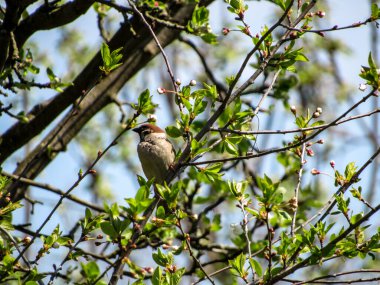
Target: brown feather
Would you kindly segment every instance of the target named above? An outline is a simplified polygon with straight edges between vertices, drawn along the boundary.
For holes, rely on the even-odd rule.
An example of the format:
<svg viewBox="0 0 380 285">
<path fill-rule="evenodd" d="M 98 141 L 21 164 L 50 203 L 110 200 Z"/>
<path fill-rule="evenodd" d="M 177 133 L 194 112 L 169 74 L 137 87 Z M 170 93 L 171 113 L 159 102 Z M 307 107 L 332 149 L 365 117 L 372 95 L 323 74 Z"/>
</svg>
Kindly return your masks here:
<svg viewBox="0 0 380 285">
<path fill-rule="evenodd" d="M 152 132 L 160 133 L 164 133 L 166 132 L 157 126 L 152 124 L 147 123 L 149 124 L 145 124 L 141 126 L 146 126 L 152 129 L 154 131 Z"/>
</svg>

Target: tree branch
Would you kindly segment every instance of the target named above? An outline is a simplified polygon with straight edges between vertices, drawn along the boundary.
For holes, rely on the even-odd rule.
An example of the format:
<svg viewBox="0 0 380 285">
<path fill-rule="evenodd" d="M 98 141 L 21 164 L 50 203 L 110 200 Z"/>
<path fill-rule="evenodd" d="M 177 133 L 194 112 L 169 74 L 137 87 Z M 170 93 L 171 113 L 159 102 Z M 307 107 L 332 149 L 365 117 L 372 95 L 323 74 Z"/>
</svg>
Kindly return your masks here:
<svg viewBox="0 0 380 285">
<path fill-rule="evenodd" d="M 65 89 L 64 92 L 57 94 L 52 100 L 36 105 L 27 115 L 29 124 L 17 123 L 8 129 L 0 138 L 0 164 L 6 160 L 10 155 L 41 132 L 69 106 L 82 96 L 83 92 L 87 92 L 96 85 L 101 78 L 101 72 L 98 67 L 103 63 L 99 51 L 90 62 L 76 78 L 71 86 Z M 123 69 L 123 73 L 120 72 L 121 79 L 114 79 L 117 83 L 118 88 L 113 90 L 117 93 L 125 83 L 151 60 L 159 52 L 153 42 L 152 44 L 152 36 L 149 31 L 141 22 L 138 18 L 132 19 L 129 23 L 125 23 L 114 36 L 111 40 L 109 44 L 110 49 L 113 50 L 120 47 L 124 47 L 124 66 L 118 69 Z M 161 45 L 164 47 L 172 42 L 179 35 L 179 31 L 166 28 L 162 26 L 158 26 L 155 32 L 157 34 L 161 33 L 160 38 Z M 188 5 L 176 10 L 173 17 L 174 19 L 184 21 L 192 14 L 190 9 L 193 5 Z M 99 87 L 96 92 L 102 93 L 101 89 L 105 87 Z M 108 75 L 109 77 L 118 70 Z"/>
<path fill-rule="evenodd" d="M 19 48 L 20 48 L 24 45 L 28 38 L 36 32 L 42 30 L 47 30 L 62 26 L 72 22 L 82 15 L 85 14 L 95 1 L 96 0 L 77 0 L 75 1 L 71 1 L 64 4 L 58 8 L 53 10 L 46 6 L 42 5 L 32 14 L 21 22 L 16 29 L 15 32 L 16 41 Z"/>
</svg>

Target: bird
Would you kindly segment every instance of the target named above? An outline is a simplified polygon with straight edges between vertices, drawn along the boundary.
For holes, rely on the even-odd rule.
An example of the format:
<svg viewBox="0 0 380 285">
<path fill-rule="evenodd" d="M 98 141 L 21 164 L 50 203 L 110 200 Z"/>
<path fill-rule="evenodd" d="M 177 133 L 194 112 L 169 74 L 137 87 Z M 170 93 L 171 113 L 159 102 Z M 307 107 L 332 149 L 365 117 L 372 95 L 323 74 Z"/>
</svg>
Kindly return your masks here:
<svg viewBox="0 0 380 285">
<path fill-rule="evenodd" d="M 173 164 L 175 159 L 175 150 L 173 144 L 168 139 L 164 130 L 155 125 L 147 123 L 133 129 L 133 131 L 139 134 L 140 140 L 137 146 L 137 152 L 144 174 L 148 180 L 155 178 L 154 183 L 162 185 L 164 182 L 169 170 Z"/>
</svg>

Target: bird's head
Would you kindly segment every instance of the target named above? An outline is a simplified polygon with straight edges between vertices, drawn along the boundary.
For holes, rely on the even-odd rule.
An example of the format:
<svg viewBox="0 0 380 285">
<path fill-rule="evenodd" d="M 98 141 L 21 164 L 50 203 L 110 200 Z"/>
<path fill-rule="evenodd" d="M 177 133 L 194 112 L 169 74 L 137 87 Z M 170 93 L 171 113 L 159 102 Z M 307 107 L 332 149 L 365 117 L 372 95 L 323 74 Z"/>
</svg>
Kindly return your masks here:
<svg viewBox="0 0 380 285">
<path fill-rule="evenodd" d="M 165 134 L 165 133 L 162 129 L 155 125 L 149 124 L 144 124 L 140 126 L 131 130 L 139 134 L 141 142 L 142 141 L 144 141 L 145 137 L 153 133 L 162 134 L 166 135 Z"/>
</svg>

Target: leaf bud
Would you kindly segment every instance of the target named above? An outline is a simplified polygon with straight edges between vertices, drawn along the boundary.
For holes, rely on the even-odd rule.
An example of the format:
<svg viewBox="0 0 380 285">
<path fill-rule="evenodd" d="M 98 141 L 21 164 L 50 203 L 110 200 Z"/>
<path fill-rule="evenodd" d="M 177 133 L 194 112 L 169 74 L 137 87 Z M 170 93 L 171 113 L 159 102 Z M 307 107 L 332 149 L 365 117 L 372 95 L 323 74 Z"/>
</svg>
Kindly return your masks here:
<svg viewBox="0 0 380 285">
<path fill-rule="evenodd" d="M 157 120 L 157 116 L 154 114 L 148 114 L 148 122 L 156 122 Z"/>
<path fill-rule="evenodd" d="M 230 29 L 225 27 L 222 29 L 222 32 L 224 36 L 228 35 L 228 34 L 230 31 Z"/>
<path fill-rule="evenodd" d="M 166 91 L 166 89 L 161 87 L 159 87 L 158 89 L 157 87 L 157 92 L 160 94 L 164 94 Z"/>
<path fill-rule="evenodd" d="M 310 148 L 307 148 L 306 151 L 307 155 L 311 157 L 315 156 L 314 155 L 314 151 Z"/>
<path fill-rule="evenodd" d="M 311 170 L 311 174 L 314 175 L 319 175 L 321 172 L 318 170 L 314 168 Z"/>
<path fill-rule="evenodd" d="M 367 87 L 367 85 L 362 83 L 362 84 L 359 85 L 359 90 L 361 91 L 365 91 Z"/>
</svg>

